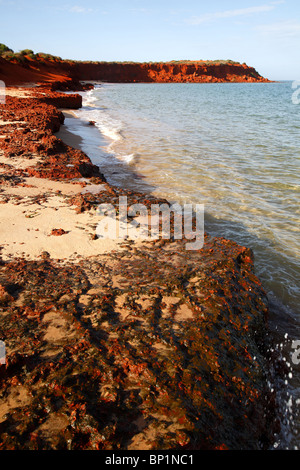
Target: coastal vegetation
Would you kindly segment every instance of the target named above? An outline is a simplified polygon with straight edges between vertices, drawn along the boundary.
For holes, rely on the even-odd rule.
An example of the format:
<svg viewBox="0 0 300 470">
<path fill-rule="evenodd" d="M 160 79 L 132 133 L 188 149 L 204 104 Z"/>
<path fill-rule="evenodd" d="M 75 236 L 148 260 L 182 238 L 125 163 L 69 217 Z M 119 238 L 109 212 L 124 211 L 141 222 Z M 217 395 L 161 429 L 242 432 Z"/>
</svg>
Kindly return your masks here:
<svg viewBox="0 0 300 470">
<path fill-rule="evenodd" d="M 36 53 L 30 49 L 24 49 L 17 52 L 14 51 L 5 44 L 0 43 L 0 57 L 10 61 L 22 63 L 23 64 L 32 60 L 42 61 L 47 60 L 57 62 L 66 61 L 64 62 L 72 63 L 77 62 L 91 64 L 122 64 L 126 65 L 131 64 L 163 64 L 167 61 L 152 61 L 146 62 L 124 61 L 105 61 L 101 60 L 97 61 L 88 61 L 65 59 L 65 60 L 58 56 L 48 53 L 40 52 Z M 229 59 L 225 60 L 221 59 L 213 60 L 195 60 L 186 59 L 182 60 L 172 60 L 166 62 L 174 65 L 193 64 L 195 63 L 203 65 L 241 65 L 240 62 Z M 244 62 L 242 65 L 246 65 Z"/>
<path fill-rule="evenodd" d="M 31 60 L 43 60 L 58 61 L 62 61 L 62 58 L 51 54 L 40 52 L 36 53 L 30 49 L 24 49 L 18 52 L 15 52 L 10 48 L 4 44 L 0 43 L 0 57 L 1 57 L 9 61 L 21 63 L 25 63 Z"/>
</svg>

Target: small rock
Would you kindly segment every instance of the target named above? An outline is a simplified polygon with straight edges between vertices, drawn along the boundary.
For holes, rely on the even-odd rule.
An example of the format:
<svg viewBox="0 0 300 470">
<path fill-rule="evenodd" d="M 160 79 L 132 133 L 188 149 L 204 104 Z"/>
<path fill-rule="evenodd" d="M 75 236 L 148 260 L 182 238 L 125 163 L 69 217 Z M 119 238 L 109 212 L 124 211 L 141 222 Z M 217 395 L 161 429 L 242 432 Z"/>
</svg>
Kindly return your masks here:
<svg viewBox="0 0 300 470">
<path fill-rule="evenodd" d="M 52 235 L 56 236 L 60 236 L 69 233 L 65 231 L 65 230 L 61 228 L 59 229 L 52 229 L 51 234 Z"/>
</svg>

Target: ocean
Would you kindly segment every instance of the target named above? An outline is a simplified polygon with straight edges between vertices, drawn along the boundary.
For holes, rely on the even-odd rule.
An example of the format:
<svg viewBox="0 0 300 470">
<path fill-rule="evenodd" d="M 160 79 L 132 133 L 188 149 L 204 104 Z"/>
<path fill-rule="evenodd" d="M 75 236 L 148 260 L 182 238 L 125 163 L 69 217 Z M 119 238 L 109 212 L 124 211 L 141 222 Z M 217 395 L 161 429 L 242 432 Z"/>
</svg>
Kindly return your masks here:
<svg viewBox="0 0 300 470">
<path fill-rule="evenodd" d="M 82 137 L 82 148 L 99 167 L 111 184 L 144 192 L 149 192 L 177 203 L 205 204 L 205 231 L 213 235 L 228 238 L 252 249 L 254 253 L 256 274 L 262 282 L 270 303 L 270 324 L 275 346 L 287 365 L 287 374 L 283 381 L 275 382 L 282 408 L 282 432 L 277 438 L 275 449 L 300 449 L 300 364 L 300 312 L 299 305 L 300 283 L 300 217 L 299 192 L 300 148 L 299 144 L 300 122 L 300 105 L 295 97 L 295 85 L 291 82 L 272 83 L 224 83 L 202 84 L 183 83 L 169 84 L 123 84 L 95 83 L 95 89 L 83 93 L 83 107 L 76 112 L 79 119 L 66 119 L 66 128 Z M 299 340 L 299 355 L 295 349 Z M 94 127 L 88 124 L 94 120 Z"/>
</svg>

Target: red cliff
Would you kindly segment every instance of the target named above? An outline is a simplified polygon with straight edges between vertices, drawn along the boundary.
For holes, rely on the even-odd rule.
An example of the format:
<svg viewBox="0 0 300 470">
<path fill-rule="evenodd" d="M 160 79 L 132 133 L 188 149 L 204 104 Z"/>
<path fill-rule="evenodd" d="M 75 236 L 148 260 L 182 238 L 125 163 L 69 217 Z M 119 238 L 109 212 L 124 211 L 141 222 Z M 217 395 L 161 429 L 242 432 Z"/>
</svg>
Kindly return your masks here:
<svg viewBox="0 0 300 470">
<path fill-rule="evenodd" d="M 91 62 L 65 61 L 58 58 L 46 59 L 36 54 L 33 60 L 24 55 L 21 62 L 11 58 L 7 60 L 0 58 L 0 77 L 7 85 L 11 85 L 29 82 L 45 82 L 77 80 L 95 80 L 111 82 L 186 82 L 199 83 L 222 82 L 268 82 L 269 80 L 263 77 L 252 67 L 232 61 L 182 61 L 139 63 L 129 62 Z"/>
<path fill-rule="evenodd" d="M 160 62 L 154 63 L 110 63 L 106 62 L 98 63 L 77 63 L 73 70 L 77 79 L 94 80 L 100 80 L 112 82 L 192 82 L 196 83 L 217 82 L 264 82 L 269 80 L 264 78 L 253 68 L 243 64 L 228 62 L 209 62 L 200 61 L 196 62 L 174 62 L 164 63 Z"/>
</svg>

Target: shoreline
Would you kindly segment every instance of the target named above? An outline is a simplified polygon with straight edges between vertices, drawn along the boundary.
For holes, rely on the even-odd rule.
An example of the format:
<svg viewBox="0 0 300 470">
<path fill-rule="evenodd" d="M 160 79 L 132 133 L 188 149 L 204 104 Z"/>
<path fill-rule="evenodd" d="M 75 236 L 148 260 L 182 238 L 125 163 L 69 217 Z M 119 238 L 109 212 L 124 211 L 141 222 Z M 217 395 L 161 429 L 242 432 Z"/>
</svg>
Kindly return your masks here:
<svg viewBox="0 0 300 470">
<path fill-rule="evenodd" d="M 35 176 L 26 176 L 21 184 L 16 184 L 2 190 L 0 195 L 5 204 L 1 207 L 3 219 L 5 223 L 1 230 L 2 240 L 2 259 L 7 260 L 23 256 L 27 259 L 33 260 L 38 258 L 43 251 L 49 252 L 51 258 L 62 260 L 70 260 L 76 257 L 83 257 L 95 255 L 119 248 L 117 243 L 110 241 L 95 240 L 91 243 L 96 225 L 99 221 L 97 214 L 76 213 L 76 198 L 85 193 L 89 192 L 89 184 L 85 181 L 68 182 L 43 179 Z M 79 142 L 80 138 L 68 132 L 64 137 L 68 136 L 73 145 Z M 64 237 L 53 238 L 52 231 L 64 229 Z M 106 184 L 101 182 L 91 186 L 94 190 L 102 191 Z M 11 160 L 1 155 L 0 160 L 1 165 L 11 165 Z M 14 159 L 15 169 L 21 169 L 18 159 Z M 39 162 L 37 156 L 33 161 L 33 165 Z M 25 165 L 27 169 L 31 167 L 32 162 Z M 34 236 L 29 236 L 28 232 L 34 232 Z M 11 238 L 12 232 L 15 232 L 15 238 Z M 75 198 L 74 204 L 68 201 Z"/>
<path fill-rule="evenodd" d="M 55 135 L 56 135 L 56 137 L 64 141 L 66 144 L 83 151 L 82 144 L 82 137 L 79 135 L 77 135 L 68 129 L 67 129 L 64 124 L 59 130 Z M 77 115 L 73 112 L 69 110 L 61 109 L 59 110 L 64 114 L 65 118 L 74 119 L 79 119 Z"/>
<path fill-rule="evenodd" d="M 140 202 L 147 206 L 164 201 L 148 195 L 111 186 L 85 153 L 72 147 L 82 141 L 63 127 L 62 108 L 69 117 L 79 97 L 53 92 L 45 87 L 31 90 L 32 97 L 11 96 L 2 110 L 2 120 L 10 124 L 0 126 L 1 202 L 0 207 L 3 222 L 0 273 L 0 300 L 4 316 L 0 323 L 7 349 L 6 366 L 0 366 L 1 391 L 0 420 L 3 428 L 0 449 L 67 449 L 136 450 L 181 449 L 185 450 L 256 449 L 272 447 L 278 430 L 276 396 L 268 386 L 270 380 L 267 324 L 268 304 L 261 283 L 254 274 L 254 262 L 251 250 L 225 239 L 206 236 L 202 250 L 187 252 L 184 240 L 161 240 L 148 242 L 129 239 L 119 242 L 94 238 L 95 225 L 100 221 L 95 209 L 102 203 L 117 203 L 120 196 L 127 196 L 129 204 Z M 56 136 L 57 131 L 64 136 L 65 142 Z M 13 113 L 16 119 L 13 123 L 8 119 Z"/>
</svg>

